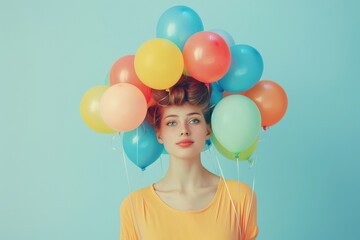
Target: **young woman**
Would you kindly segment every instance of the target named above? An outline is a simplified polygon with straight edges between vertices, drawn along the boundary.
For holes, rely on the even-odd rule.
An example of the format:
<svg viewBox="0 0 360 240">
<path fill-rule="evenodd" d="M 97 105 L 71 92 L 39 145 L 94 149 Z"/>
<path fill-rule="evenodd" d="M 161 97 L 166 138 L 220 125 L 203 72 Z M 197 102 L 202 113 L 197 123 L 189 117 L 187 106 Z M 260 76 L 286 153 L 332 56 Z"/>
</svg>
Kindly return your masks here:
<svg viewBox="0 0 360 240">
<path fill-rule="evenodd" d="M 127 240 L 139 239 L 146 240 L 188 240 L 192 239 L 221 240 L 239 239 L 244 240 L 255 239 L 259 232 L 257 224 L 257 203 L 256 196 L 249 185 L 235 180 L 224 179 L 210 172 L 202 165 L 200 154 L 211 135 L 211 117 L 212 109 L 210 105 L 211 86 L 207 88 L 205 84 L 187 76 L 183 76 L 169 91 L 161 90 L 152 90 L 152 94 L 155 104 L 148 109 L 147 120 L 155 131 L 158 141 L 163 144 L 169 155 L 170 163 L 168 171 L 163 179 L 145 188 L 135 191 L 124 199 L 120 208 L 120 240 Z"/>
</svg>

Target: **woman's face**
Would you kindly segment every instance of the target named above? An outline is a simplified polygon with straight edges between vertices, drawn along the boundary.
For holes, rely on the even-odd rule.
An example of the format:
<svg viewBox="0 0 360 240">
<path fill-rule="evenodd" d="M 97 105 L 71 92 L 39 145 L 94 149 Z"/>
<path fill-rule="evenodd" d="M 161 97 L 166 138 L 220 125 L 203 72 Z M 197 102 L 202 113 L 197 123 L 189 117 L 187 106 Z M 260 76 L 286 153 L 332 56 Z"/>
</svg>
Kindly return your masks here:
<svg viewBox="0 0 360 240">
<path fill-rule="evenodd" d="M 206 124 L 206 122 L 200 107 L 191 105 L 187 103 L 180 106 L 171 106 L 164 108 L 160 123 L 160 128 L 156 133 L 158 141 L 163 144 L 167 152 L 171 155 L 181 158 L 191 158 L 198 155 L 204 148 L 206 140 L 210 139 L 211 133 L 210 125 Z M 189 146 L 182 146 L 176 143 L 185 139 L 194 142 Z"/>
</svg>

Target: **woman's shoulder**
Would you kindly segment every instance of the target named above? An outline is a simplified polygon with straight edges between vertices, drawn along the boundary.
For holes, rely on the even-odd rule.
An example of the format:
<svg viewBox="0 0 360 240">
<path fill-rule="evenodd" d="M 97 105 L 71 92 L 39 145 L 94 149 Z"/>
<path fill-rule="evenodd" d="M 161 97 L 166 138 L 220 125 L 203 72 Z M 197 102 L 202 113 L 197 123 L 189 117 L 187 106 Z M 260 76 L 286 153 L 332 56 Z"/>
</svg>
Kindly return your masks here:
<svg viewBox="0 0 360 240">
<path fill-rule="evenodd" d="M 145 197 L 149 194 L 149 188 L 151 185 L 147 187 L 146 187 L 136 190 L 133 191 L 124 198 L 121 204 L 122 207 L 124 208 L 128 206 L 131 206 L 132 202 L 135 203 L 135 202 L 139 202 Z"/>
<path fill-rule="evenodd" d="M 229 190 L 230 193 L 232 198 L 234 199 L 238 199 L 240 194 L 241 199 L 246 198 L 249 196 L 250 196 L 255 193 L 249 184 L 236 180 L 225 179 L 225 191 Z"/>
<path fill-rule="evenodd" d="M 238 185 L 244 189 L 247 190 L 252 190 L 252 189 L 248 183 L 247 185 L 247 183 L 236 180 L 226 179 L 224 178 L 225 181 L 229 186 L 234 187 L 238 187 Z"/>
</svg>

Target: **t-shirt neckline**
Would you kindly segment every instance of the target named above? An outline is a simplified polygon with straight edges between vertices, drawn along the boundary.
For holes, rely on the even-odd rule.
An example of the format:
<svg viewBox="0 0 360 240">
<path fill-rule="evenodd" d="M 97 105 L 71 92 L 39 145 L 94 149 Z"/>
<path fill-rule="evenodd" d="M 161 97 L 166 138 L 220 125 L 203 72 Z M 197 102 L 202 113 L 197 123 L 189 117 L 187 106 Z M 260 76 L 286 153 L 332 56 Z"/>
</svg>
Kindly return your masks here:
<svg viewBox="0 0 360 240">
<path fill-rule="evenodd" d="M 212 200 L 205 208 L 198 210 L 178 210 L 174 208 L 171 207 L 165 203 L 155 191 L 154 187 L 154 183 L 149 186 L 151 192 L 155 199 L 162 205 L 168 209 L 169 209 L 176 212 L 183 213 L 191 214 L 200 213 L 205 211 L 211 207 L 219 197 L 219 195 L 222 189 L 224 180 L 222 177 L 218 177 L 220 178 L 218 186 L 215 194 Z"/>
</svg>

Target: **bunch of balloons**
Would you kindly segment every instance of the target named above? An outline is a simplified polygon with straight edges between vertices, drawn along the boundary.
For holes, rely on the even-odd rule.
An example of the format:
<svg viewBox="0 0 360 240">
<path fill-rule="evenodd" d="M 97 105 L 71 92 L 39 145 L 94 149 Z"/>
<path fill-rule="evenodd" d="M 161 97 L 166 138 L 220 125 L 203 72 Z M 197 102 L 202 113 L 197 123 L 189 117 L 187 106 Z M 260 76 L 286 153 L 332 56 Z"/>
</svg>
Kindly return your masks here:
<svg viewBox="0 0 360 240">
<path fill-rule="evenodd" d="M 156 38 L 147 41 L 139 47 L 135 55 L 122 56 L 113 64 L 105 79 L 105 85 L 96 86 L 84 94 L 80 106 L 80 112 L 83 120 L 89 128 L 100 133 L 107 134 L 118 132 L 123 132 L 123 142 L 124 150 L 131 161 L 143 170 L 157 160 L 162 153 L 167 153 L 162 144 L 158 143 L 154 131 L 147 122 L 145 118 L 148 107 L 152 104 L 151 89 L 166 90 L 176 84 L 182 74 L 188 75 L 199 81 L 212 85 L 211 104 L 215 106 L 212 116 L 212 134 L 211 141 L 206 141 L 205 150 L 213 143 L 222 155 L 233 160 L 248 160 L 256 147 L 261 127 L 266 128 L 279 122 L 286 112 L 287 106 L 287 97 L 285 91 L 277 83 L 267 80 L 260 81 L 263 71 L 263 61 L 259 52 L 254 48 L 248 45 L 236 44 L 231 35 L 222 29 L 215 29 L 205 32 L 201 17 L 192 9 L 185 6 L 175 6 L 167 10 L 161 15 L 156 28 Z"/>
</svg>

